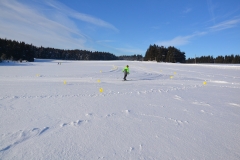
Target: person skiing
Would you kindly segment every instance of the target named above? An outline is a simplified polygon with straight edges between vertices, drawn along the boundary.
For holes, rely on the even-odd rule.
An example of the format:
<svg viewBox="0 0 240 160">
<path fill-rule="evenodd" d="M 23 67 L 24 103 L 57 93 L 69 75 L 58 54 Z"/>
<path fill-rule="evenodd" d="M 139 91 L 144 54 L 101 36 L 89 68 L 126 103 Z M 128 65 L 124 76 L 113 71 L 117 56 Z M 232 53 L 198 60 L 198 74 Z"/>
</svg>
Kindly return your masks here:
<svg viewBox="0 0 240 160">
<path fill-rule="evenodd" d="M 124 78 L 123 78 L 125 82 L 127 76 L 129 73 L 129 66 L 128 65 L 123 69 L 124 74 Z"/>
</svg>

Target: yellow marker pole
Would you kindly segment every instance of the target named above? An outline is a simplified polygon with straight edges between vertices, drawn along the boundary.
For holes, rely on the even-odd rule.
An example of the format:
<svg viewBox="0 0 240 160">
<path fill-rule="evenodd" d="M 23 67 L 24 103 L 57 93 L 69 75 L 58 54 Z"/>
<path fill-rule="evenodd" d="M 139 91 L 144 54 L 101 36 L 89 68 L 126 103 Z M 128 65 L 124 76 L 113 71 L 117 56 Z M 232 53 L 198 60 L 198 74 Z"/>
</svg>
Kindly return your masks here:
<svg viewBox="0 0 240 160">
<path fill-rule="evenodd" d="M 96 81 L 99 83 L 102 81 L 98 80 Z"/>
<path fill-rule="evenodd" d="M 172 77 L 174 76 L 170 76 L 170 79 L 174 78 Z"/>
<path fill-rule="evenodd" d="M 203 85 L 206 85 L 208 83 L 205 81 L 204 80 Z"/>
<path fill-rule="evenodd" d="M 63 83 L 66 85 L 67 82 L 66 81 L 65 79 Z"/>
<path fill-rule="evenodd" d="M 173 73 L 176 74 L 176 72 Z"/>
<path fill-rule="evenodd" d="M 101 88 L 100 87 L 99 92 L 103 92 L 103 88 Z"/>
</svg>

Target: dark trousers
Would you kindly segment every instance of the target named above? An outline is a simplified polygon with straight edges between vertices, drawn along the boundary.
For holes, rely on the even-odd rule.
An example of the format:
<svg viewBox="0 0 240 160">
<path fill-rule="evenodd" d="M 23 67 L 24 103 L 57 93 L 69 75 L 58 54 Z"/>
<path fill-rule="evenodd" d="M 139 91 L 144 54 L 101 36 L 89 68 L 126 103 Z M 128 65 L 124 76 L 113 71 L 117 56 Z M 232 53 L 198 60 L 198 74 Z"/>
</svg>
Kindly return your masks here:
<svg viewBox="0 0 240 160">
<path fill-rule="evenodd" d="M 126 80 L 127 75 L 127 71 L 124 71 L 124 78 L 122 79 Z"/>
</svg>

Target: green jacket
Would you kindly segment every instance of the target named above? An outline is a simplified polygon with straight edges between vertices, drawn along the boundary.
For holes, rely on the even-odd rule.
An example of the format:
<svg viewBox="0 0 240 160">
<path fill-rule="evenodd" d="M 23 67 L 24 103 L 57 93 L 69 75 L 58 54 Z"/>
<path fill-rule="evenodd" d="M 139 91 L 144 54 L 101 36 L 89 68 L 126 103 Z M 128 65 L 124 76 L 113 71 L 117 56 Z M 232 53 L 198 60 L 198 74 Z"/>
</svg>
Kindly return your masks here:
<svg viewBox="0 0 240 160">
<path fill-rule="evenodd" d="M 123 72 L 125 72 L 129 73 L 129 67 L 125 67 L 123 70 Z"/>
</svg>

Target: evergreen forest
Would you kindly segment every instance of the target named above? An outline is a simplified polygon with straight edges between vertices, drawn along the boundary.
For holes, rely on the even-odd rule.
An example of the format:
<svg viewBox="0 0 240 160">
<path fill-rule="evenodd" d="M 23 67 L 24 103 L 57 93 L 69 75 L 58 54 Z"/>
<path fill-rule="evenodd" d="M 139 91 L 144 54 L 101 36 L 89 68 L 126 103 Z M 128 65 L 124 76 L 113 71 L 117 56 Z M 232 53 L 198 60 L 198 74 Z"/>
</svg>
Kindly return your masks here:
<svg viewBox="0 0 240 160">
<path fill-rule="evenodd" d="M 182 52 L 178 49 L 172 46 L 169 46 L 168 48 L 161 46 L 156 45 L 154 44 L 155 45 L 150 45 L 146 52 L 144 59 L 146 61 L 168 62 L 173 63 L 216 63 L 240 63 L 240 55 L 232 55 L 218 56 L 215 58 L 212 56 L 203 56 L 199 57 L 191 58 L 186 59 L 185 52 Z"/>
<path fill-rule="evenodd" d="M 185 52 L 181 52 L 180 50 L 175 48 L 175 47 L 170 46 L 167 48 L 162 46 L 158 47 L 160 46 L 153 44 L 155 45 L 150 45 L 146 52 L 144 59 L 146 61 L 151 61 L 164 62 L 168 62 L 177 63 L 177 62 L 181 63 L 185 63 L 186 55 L 185 57 Z"/>
<path fill-rule="evenodd" d="M 72 60 L 116 60 L 119 58 L 114 55 L 110 53 L 106 52 L 101 52 L 95 51 L 95 52 L 84 50 L 77 50 L 79 49 L 73 50 L 67 50 L 50 48 L 38 47 L 31 45 L 23 43 L 25 42 L 20 42 L 4 39 L 0 39 L 0 56 L 1 60 L 11 60 L 15 61 L 22 60 L 26 60 L 30 62 L 34 61 L 34 58 L 47 59 L 51 59 Z"/>
<path fill-rule="evenodd" d="M 186 61 L 186 63 L 221 63 L 232 64 L 230 63 L 235 64 L 240 63 L 240 55 L 227 55 L 223 56 L 218 56 L 215 58 L 212 57 L 214 56 L 204 56 L 193 58 L 188 58 Z"/>
<path fill-rule="evenodd" d="M 185 51 L 183 52 L 173 46 L 166 47 L 162 46 L 155 45 L 150 45 L 146 52 L 145 57 L 141 55 L 127 55 L 117 56 L 111 53 L 105 52 L 81 50 L 77 49 L 73 50 L 67 50 L 51 48 L 39 47 L 34 46 L 31 44 L 27 44 L 24 42 L 20 42 L 13 40 L 9 40 L 0 38 L 0 62 L 3 60 L 7 60 L 18 61 L 22 62 L 22 60 L 27 60 L 25 61 L 34 62 L 34 58 L 45 59 L 73 60 L 128 60 L 133 61 L 135 60 L 140 61 L 144 60 L 145 61 L 168 62 L 173 63 L 240 63 L 240 55 L 231 55 L 219 56 L 215 58 L 212 56 L 204 56 L 186 59 Z"/>
</svg>

